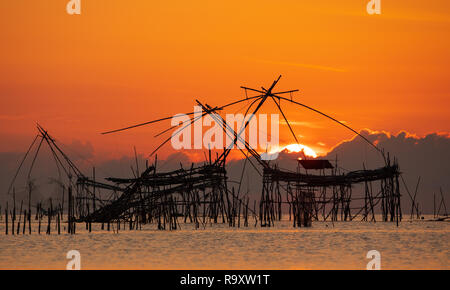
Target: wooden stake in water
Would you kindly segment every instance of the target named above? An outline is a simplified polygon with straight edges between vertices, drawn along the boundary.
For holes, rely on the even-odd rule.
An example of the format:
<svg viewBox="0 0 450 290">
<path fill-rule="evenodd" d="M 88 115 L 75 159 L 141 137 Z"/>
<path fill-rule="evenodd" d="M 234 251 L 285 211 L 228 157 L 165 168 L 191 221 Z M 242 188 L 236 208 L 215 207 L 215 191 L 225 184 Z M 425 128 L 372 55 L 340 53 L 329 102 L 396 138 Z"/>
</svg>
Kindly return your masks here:
<svg viewBox="0 0 450 290">
<path fill-rule="evenodd" d="M 23 232 L 22 232 L 24 236 L 25 233 L 26 226 L 27 216 L 27 212 L 28 211 L 24 210 L 24 217 Z"/>
<path fill-rule="evenodd" d="M 13 205 L 12 222 L 12 235 L 14 235 L 15 231 L 14 229 L 16 217 L 16 209 L 15 204 L 16 206 L 15 199 L 15 188 L 13 188 Z"/>
<path fill-rule="evenodd" d="M 31 228 L 31 209 L 28 213 L 28 225 L 29 233 L 31 236 L 31 231 L 32 233 Z"/>
<path fill-rule="evenodd" d="M 17 227 L 17 235 L 21 234 L 20 233 L 20 228 L 21 216 L 20 216 L 22 212 L 23 201 L 22 199 L 20 208 L 19 213 L 19 219 Z"/>
<path fill-rule="evenodd" d="M 40 236 L 41 226 L 41 220 L 42 216 L 41 211 L 41 205 L 39 202 L 37 210 L 38 214 L 38 233 Z"/>
<path fill-rule="evenodd" d="M 58 210 L 57 221 L 57 227 L 58 235 L 60 235 L 60 213 Z"/>
<path fill-rule="evenodd" d="M 8 202 L 5 210 L 5 227 L 6 235 L 8 235 Z"/>
<path fill-rule="evenodd" d="M 48 224 L 46 234 L 49 235 L 50 235 L 51 231 L 51 211 L 49 207 L 48 209 L 48 213 L 47 211 L 48 219 Z"/>
<path fill-rule="evenodd" d="M 30 181 L 29 185 L 29 189 L 28 204 L 28 220 L 29 230 L 29 234 L 31 234 L 31 201 L 32 189 L 33 185 Z M 25 227 L 25 222 L 24 225 Z"/>
<path fill-rule="evenodd" d="M 70 234 L 74 234 L 72 222 L 72 188 L 73 187 L 69 186 L 68 191 L 68 233 Z"/>
</svg>

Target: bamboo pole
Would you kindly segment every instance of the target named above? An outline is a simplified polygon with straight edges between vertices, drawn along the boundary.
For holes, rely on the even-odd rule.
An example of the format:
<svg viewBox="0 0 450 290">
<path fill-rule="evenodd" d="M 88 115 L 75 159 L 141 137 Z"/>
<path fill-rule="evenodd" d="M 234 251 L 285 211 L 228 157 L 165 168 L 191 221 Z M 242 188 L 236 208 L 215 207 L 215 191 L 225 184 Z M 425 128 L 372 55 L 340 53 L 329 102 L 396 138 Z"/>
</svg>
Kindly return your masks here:
<svg viewBox="0 0 450 290">
<path fill-rule="evenodd" d="M 27 216 L 28 218 L 27 212 L 28 211 L 24 210 L 24 217 L 23 230 L 22 234 L 25 235 L 26 226 Z"/>
<path fill-rule="evenodd" d="M 51 233 L 51 210 L 49 206 L 47 214 L 48 218 L 48 223 L 46 233 L 48 235 L 52 234 Z"/>
<path fill-rule="evenodd" d="M 19 212 L 19 219 L 17 227 L 17 232 L 16 232 L 18 236 L 20 233 L 21 218 L 22 210 L 23 201 L 22 199 L 21 204 Z"/>
<path fill-rule="evenodd" d="M 41 224 L 42 214 L 41 203 L 38 203 L 38 210 L 37 208 L 38 216 L 38 233 L 40 236 L 41 228 Z"/>
<path fill-rule="evenodd" d="M 5 234 L 8 235 L 8 202 L 7 205 L 5 209 Z"/>
</svg>

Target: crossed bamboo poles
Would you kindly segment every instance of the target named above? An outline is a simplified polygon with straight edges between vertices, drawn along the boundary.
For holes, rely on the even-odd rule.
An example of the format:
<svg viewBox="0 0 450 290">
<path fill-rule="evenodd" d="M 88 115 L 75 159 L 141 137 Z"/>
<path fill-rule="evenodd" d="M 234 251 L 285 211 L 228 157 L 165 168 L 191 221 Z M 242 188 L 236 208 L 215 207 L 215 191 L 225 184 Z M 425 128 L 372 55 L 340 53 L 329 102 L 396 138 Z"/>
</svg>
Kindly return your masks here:
<svg viewBox="0 0 450 290">
<path fill-rule="evenodd" d="M 386 158 L 383 151 L 365 137 L 349 126 L 341 122 L 335 118 L 312 107 L 282 96 L 285 94 L 291 94 L 299 91 L 298 89 L 275 92 L 272 91 L 278 83 L 282 76 L 281 75 L 267 88 L 256 89 L 243 86 L 240 87 L 246 91 L 250 91 L 258 93 L 258 95 L 244 98 L 219 107 L 212 107 L 197 100 L 196 103 L 202 107 L 203 111 L 201 115 L 195 117 L 187 124 L 180 124 L 170 127 L 154 136 L 156 137 L 175 129 L 179 128 L 173 135 L 163 141 L 150 155 L 154 155 L 157 151 L 171 140 L 171 138 L 181 133 L 186 128 L 192 125 L 203 117 L 209 115 L 217 122 L 222 125 L 225 134 L 233 139 L 233 144 L 224 150 L 215 162 L 224 162 L 232 149 L 238 142 L 242 142 L 249 153 L 265 168 L 269 167 L 268 162 L 262 160 L 260 154 L 253 148 L 240 136 L 244 133 L 250 122 L 269 97 L 274 102 L 279 112 L 282 116 L 287 125 L 292 136 L 297 144 L 299 143 L 296 135 L 286 115 L 281 108 L 281 101 L 285 101 L 292 104 L 303 107 L 331 120 L 351 131 L 373 147 L 382 157 L 386 164 Z M 257 106 L 241 128 L 238 133 L 226 123 L 218 113 L 226 108 L 249 100 L 253 101 L 246 108 L 245 116 L 257 102 Z M 100 133 L 107 134 L 117 133 L 123 131 L 172 119 L 173 117 L 162 118 L 121 128 Z M 247 159 L 249 157 L 240 147 L 240 150 Z M 194 115 L 195 111 L 184 114 L 189 116 Z M 253 168 L 257 169 L 252 162 Z"/>
</svg>

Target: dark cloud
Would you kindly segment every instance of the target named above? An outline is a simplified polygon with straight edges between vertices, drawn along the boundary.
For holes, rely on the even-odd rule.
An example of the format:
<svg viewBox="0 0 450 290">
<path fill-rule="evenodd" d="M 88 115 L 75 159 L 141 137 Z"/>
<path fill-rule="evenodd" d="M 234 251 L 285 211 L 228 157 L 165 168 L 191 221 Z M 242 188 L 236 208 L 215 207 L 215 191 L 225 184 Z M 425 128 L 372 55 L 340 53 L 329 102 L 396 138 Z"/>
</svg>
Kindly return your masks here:
<svg viewBox="0 0 450 290">
<path fill-rule="evenodd" d="M 18 170 L 19 166 L 25 155 L 25 152 L 0 152 L 0 193 L 0 202 L 4 202 L 11 199 L 11 190 L 8 196 L 8 191 L 15 175 L 18 172 L 15 182 L 13 183 L 13 187 L 16 193 L 16 200 L 27 199 L 29 180 L 33 185 L 33 200 L 37 201 L 43 199 L 50 197 L 57 198 L 61 196 L 61 188 L 60 183 L 65 181 L 65 176 L 64 171 L 57 163 L 45 141 L 39 146 L 40 140 L 39 138 L 32 148 L 19 171 Z M 88 142 L 85 143 L 78 140 L 74 140 L 69 144 L 58 143 L 58 145 L 80 169 L 84 169 L 92 164 L 90 160 L 94 157 L 94 151 L 93 146 Z M 39 147 L 39 154 L 36 153 Z"/>
<path fill-rule="evenodd" d="M 435 194 L 440 201 L 440 188 L 442 188 L 447 205 L 450 198 L 450 135 L 447 133 L 431 133 L 423 137 L 419 137 L 404 131 L 400 132 L 396 135 L 385 132 L 376 132 L 368 130 L 364 130 L 360 133 L 380 148 L 384 149 L 390 156 L 392 160 L 395 157 L 398 161 L 405 180 L 410 191 L 414 191 L 415 186 L 420 175 L 421 181 L 418 193 L 418 200 L 424 212 L 432 213 L 433 209 L 433 194 Z M 344 168 L 352 170 L 357 169 L 361 169 L 363 164 L 368 168 L 374 168 L 383 166 L 383 160 L 378 152 L 360 137 L 357 136 L 350 140 L 345 141 L 338 145 L 324 157 L 333 160 L 338 159 L 339 164 Z M 410 209 L 410 200 L 403 188 L 403 207 L 409 211 Z"/>
<path fill-rule="evenodd" d="M 73 157 L 71 157 L 72 161 L 83 160 L 91 160 L 94 156 L 94 149 L 91 143 L 89 142 L 83 142 L 79 140 L 72 140 L 72 142 L 71 143 L 64 146 L 66 148 L 63 148 L 69 152 L 66 153 L 73 155 Z"/>
</svg>

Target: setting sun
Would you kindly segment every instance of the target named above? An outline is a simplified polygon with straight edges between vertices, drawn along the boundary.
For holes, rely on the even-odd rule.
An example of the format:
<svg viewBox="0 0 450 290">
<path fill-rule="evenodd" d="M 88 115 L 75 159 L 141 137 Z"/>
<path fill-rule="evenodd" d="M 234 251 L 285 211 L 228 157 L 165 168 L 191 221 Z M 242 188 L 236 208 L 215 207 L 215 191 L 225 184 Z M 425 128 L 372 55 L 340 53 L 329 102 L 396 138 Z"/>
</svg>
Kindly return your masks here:
<svg viewBox="0 0 450 290">
<path fill-rule="evenodd" d="M 312 149 L 305 145 L 299 144 L 291 144 L 284 147 L 283 147 L 281 151 L 285 150 L 285 149 L 289 151 L 290 152 L 298 152 L 296 153 L 303 151 L 303 153 L 307 156 L 313 157 L 315 158 L 317 157 L 317 153 Z"/>
</svg>

